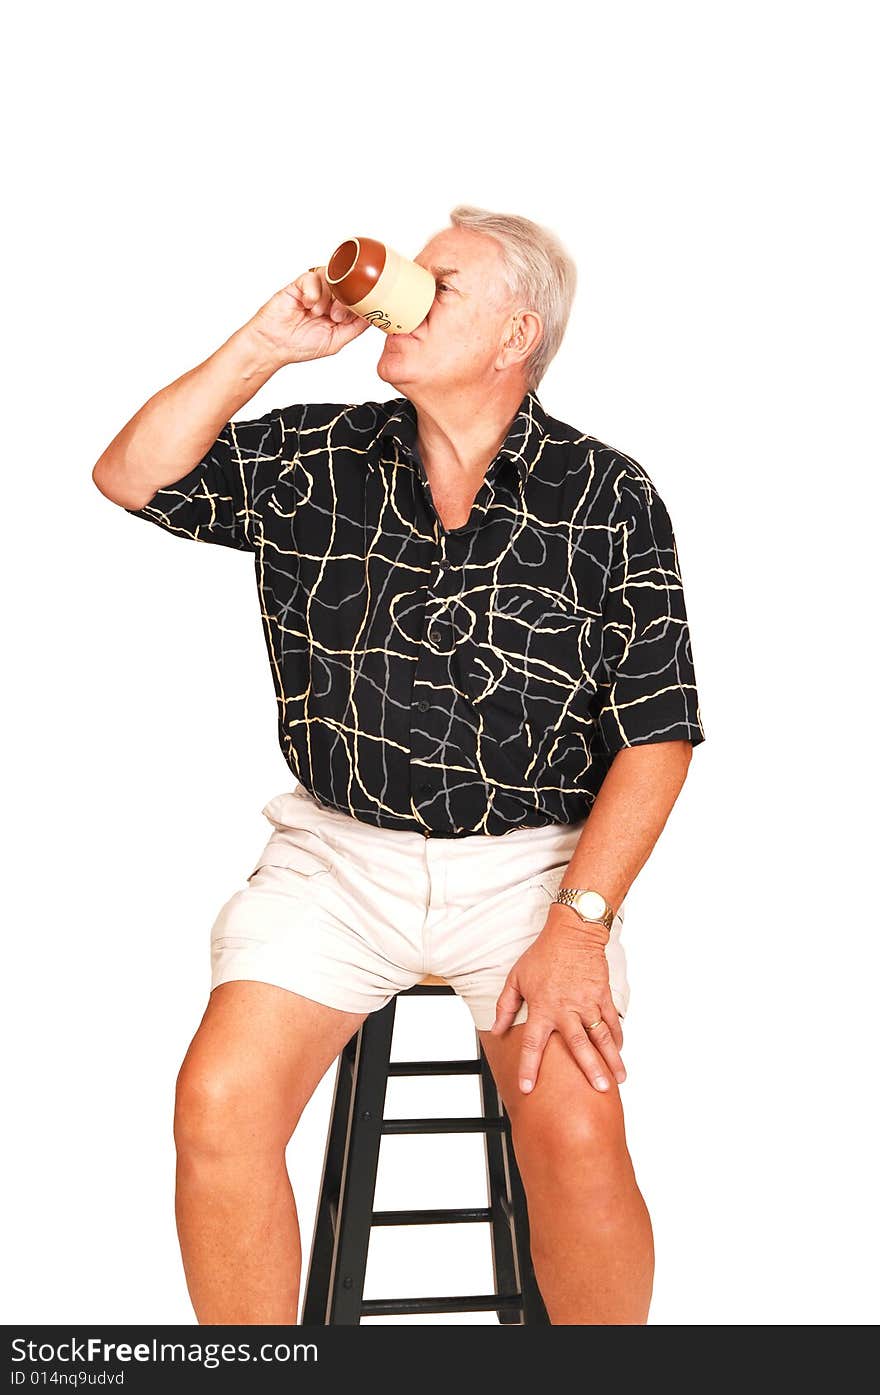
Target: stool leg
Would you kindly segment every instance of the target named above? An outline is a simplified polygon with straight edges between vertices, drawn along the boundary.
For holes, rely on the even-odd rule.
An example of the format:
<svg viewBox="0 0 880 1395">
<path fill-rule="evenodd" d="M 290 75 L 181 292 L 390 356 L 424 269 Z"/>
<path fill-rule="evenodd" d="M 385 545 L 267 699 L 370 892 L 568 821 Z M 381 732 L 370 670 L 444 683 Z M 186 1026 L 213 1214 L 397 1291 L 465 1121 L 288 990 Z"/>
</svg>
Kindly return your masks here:
<svg viewBox="0 0 880 1395">
<path fill-rule="evenodd" d="M 487 1131 L 486 1144 L 492 1224 L 493 1265 L 495 1269 L 496 1293 L 515 1286 L 522 1295 L 521 1311 L 509 1309 L 499 1310 L 499 1322 L 503 1324 L 549 1325 L 549 1317 L 535 1276 L 531 1255 L 527 1200 L 516 1160 L 510 1129 L 510 1121 L 481 1044 L 477 1035 L 482 1099 L 484 1114 L 501 1115 L 507 1120 L 505 1130 L 496 1134 Z"/>
<path fill-rule="evenodd" d="M 520 1273 L 520 1287 L 523 1297 L 523 1325 L 550 1325 L 550 1320 L 534 1272 L 531 1253 L 527 1200 L 516 1160 L 512 1139 L 509 1132 L 503 1137 L 509 1174 L 514 1226 Z"/>
<path fill-rule="evenodd" d="M 335 1219 L 339 1209 L 353 1087 L 354 1070 L 359 1032 L 355 1032 L 339 1055 L 322 1172 L 321 1188 L 315 1221 L 301 1320 L 303 1325 L 326 1325 L 328 1321 L 329 1298 L 335 1240 Z"/>
<path fill-rule="evenodd" d="M 370 1013 L 357 1033 L 358 1042 L 353 1074 L 353 1085 L 337 1222 L 335 1251 L 330 1283 L 329 1325 L 359 1325 L 373 1212 L 396 1003 L 394 997 L 384 1008 Z"/>
<path fill-rule="evenodd" d="M 490 1228 L 495 1293 L 512 1292 L 519 1289 L 512 1221 L 512 1211 L 505 1159 L 505 1146 L 501 1133 L 488 1129 L 484 1135 L 490 1211 L 492 1216 Z M 477 1034 L 477 1050 L 480 1061 L 480 1089 L 483 1116 L 488 1117 L 502 1115 L 502 1103 L 487 1059 Z M 522 1308 L 517 1306 L 498 1310 L 498 1322 L 504 1325 L 520 1325 L 523 1321 Z"/>
</svg>

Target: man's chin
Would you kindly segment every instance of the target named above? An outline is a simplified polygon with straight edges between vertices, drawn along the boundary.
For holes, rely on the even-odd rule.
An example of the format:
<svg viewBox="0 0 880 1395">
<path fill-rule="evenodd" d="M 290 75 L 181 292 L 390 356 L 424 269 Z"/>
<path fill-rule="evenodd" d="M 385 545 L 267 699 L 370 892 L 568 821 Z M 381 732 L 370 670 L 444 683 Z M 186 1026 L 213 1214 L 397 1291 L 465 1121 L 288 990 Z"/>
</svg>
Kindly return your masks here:
<svg viewBox="0 0 880 1395">
<path fill-rule="evenodd" d="M 394 363 L 395 354 L 393 350 L 389 353 L 385 353 L 384 350 L 377 363 L 376 368 L 377 376 L 394 387 L 399 387 L 405 382 L 412 382 L 413 374 L 407 372 L 400 366 Z"/>
</svg>

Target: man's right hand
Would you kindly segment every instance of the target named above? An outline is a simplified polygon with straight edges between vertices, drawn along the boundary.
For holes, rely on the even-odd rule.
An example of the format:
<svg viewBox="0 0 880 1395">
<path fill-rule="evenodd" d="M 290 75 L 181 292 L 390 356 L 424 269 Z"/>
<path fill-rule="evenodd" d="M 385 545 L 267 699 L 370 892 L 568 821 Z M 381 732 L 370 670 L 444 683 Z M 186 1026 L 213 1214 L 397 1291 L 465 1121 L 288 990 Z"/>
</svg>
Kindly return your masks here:
<svg viewBox="0 0 880 1395">
<path fill-rule="evenodd" d="M 279 366 L 316 359 L 334 354 L 369 327 L 369 321 L 356 314 L 334 297 L 325 277 L 325 266 L 306 272 L 276 293 L 256 314 L 250 323 L 254 332 L 268 347 Z"/>
</svg>

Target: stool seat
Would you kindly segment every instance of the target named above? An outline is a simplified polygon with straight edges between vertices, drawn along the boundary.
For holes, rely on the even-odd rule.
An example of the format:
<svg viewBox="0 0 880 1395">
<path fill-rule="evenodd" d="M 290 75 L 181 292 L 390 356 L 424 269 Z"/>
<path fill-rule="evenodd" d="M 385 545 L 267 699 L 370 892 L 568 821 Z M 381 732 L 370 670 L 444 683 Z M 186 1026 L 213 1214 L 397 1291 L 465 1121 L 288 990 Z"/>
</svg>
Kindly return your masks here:
<svg viewBox="0 0 880 1395">
<path fill-rule="evenodd" d="M 527 1203 L 511 1139 L 510 1121 L 475 1028 L 476 1055 L 464 1059 L 390 1060 L 397 997 L 455 994 L 452 986 L 444 977 L 429 973 L 409 989 L 401 990 L 386 1006 L 368 1014 L 339 1057 L 301 1320 L 302 1325 L 358 1325 L 364 1316 L 494 1311 L 502 1325 L 549 1325 L 549 1318 L 536 1280 L 531 1257 Z M 364 1299 L 363 1291 L 370 1236 L 373 1226 L 459 1224 L 485 1222 L 490 1242 L 494 1282 L 493 1293 Z M 488 1206 L 386 1210 L 373 1209 L 382 1136 L 477 1132 L 484 1134 Z M 480 1087 L 481 1111 L 474 1116 L 387 1118 L 384 1113 L 387 1083 L 390 1076 L 442 1076 L 477 1075 Z"/>
</svg>

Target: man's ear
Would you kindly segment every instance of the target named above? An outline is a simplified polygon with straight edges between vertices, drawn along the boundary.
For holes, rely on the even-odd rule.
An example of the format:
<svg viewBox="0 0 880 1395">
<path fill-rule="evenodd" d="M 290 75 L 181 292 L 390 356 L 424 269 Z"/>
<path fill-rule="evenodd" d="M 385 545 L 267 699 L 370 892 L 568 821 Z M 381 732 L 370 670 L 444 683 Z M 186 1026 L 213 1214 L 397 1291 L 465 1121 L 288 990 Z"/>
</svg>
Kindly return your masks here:
<svg viewBox="0 0 880 1395">
<path fill-rule="evenodd" d="M 539 344 L 543 334 L 543 324 L 538 313 L 528 309 L 522 309 L 512 314 L 507 322 L 495 367 L 507 367 L 514 363 L 522 362 L 532 354 Z"/>
</svg>

